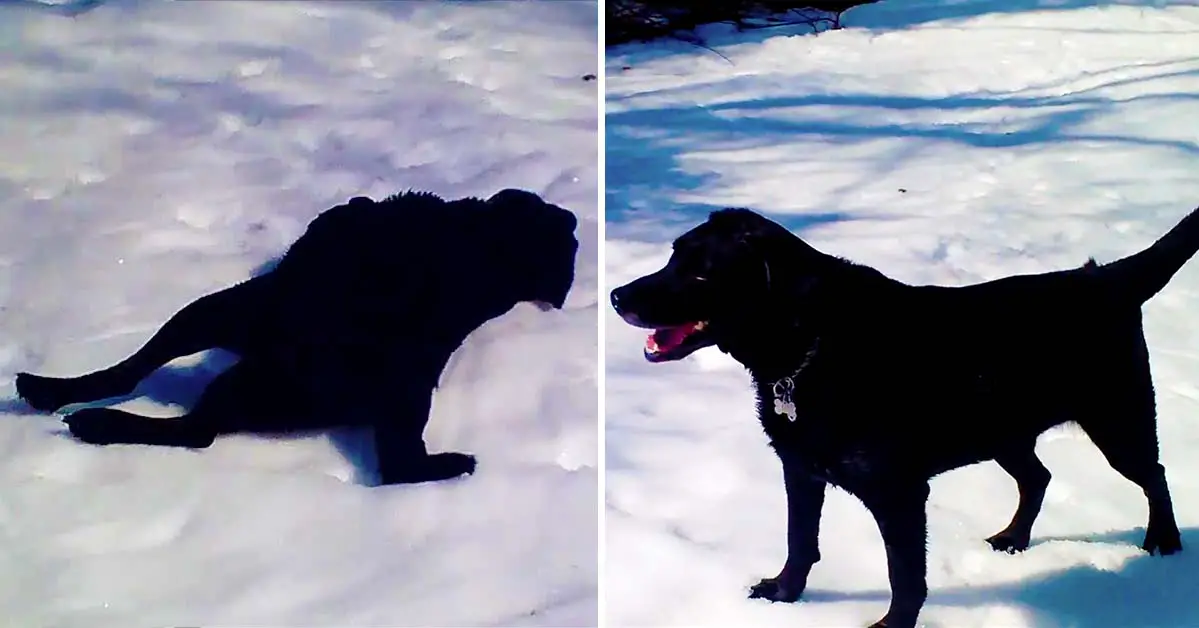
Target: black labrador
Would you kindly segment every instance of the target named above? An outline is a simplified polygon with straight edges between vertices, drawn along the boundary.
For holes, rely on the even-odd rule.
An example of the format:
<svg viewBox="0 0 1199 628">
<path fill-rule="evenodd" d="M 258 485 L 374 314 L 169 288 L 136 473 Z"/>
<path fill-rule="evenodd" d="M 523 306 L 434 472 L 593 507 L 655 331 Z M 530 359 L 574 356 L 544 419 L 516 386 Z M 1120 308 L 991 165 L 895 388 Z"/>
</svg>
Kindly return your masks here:
<svg viewBox="0 0 1199 628">
<path fill-rule="evenodd" d="M 628 324 L 652 330 L 644 355 L 651 363 L 677 360 L 713 344 L 749 369 L 756 389 L 759 420 L 782 464 L 788 508 L 787 559 L 780 573 L 751 587 L 750 597 L 792 602 L 803 594 L 811 568 L 819 559 L 818 532 L 826 485 L 838 486 L 859 498 L 875 518 L 885 545 L 892 599 L 888 611 L 873 627 L 912 628 L 926 599 L 926 502 L 931 478 L 948 470 L 994 459 L 1018 483 L 1019 501 L 1009 525 L 987 540 L 996 551 L 1026 550 L 1051 475 L 1033 449 L 1040 433 L 1069 421 L 1081 426 L 1115 469 L 1144 490 L 1150 513 L 1142 549 L 1167 555 L 1182 549 L 1156 436 L 1155 398 L 1140 306 L 1157 293 L 1199 248 L 1199 209 L 1148 249 L 1118 261 L 1035 275 L 1014 276 L 963 287 L 910 286 L 869 268 L 818 251 L 780 225 L 746 209 L 724 209 L 678 238 L 664 268 L 611 291 L 611 305 Z"/>
<path fill-rule="evenodd" d="M 430 193 L 406 192 L 377 202 L 361 196 L 319 214 L 270 272 L 195 300 L 171 317 L 140 350 L 111 367 L 76 377 L 55 378 L 21 372 L 16 379 L 17 393 L 33 407 L 43 411 L 130 394 L 144 377 L 173 359 L 215 348 L 231 351 L 241 359 L 209 384 L 193 408 L 182 418 L 155 419 L 109 408 L 85 408 L 64 417 L 74 437 L 93 444 L 136 444 L 204 448 L 222 433 L 280 431 L 350 425 L 373 425 L 381 484 L 444 480 L 475 472 L 476 458 L 463 452 L 428 453 L 423 436 L 434 390 L 450 357 L 472 331 L 521 302 L 533 302 L 544 310 L 562 308 L 574 280 L 577 218 L 569 211 L 546 202 L 531 192 L 506 188 L 485 200 L 469 198 L 448 202 Z"/>
</svg>

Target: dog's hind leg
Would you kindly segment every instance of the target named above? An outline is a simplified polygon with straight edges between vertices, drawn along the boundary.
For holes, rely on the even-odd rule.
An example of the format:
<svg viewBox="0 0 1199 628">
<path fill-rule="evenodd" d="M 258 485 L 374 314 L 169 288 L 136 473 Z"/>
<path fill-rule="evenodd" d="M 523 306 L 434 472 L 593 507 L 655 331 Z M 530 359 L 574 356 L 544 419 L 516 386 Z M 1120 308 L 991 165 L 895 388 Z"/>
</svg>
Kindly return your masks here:
<svg viewBox="0 0 1199 628">
<path fill-rule="evenodd" d="M 63 419 L 74 437 L 84 442 L 101 445 L 118 444 L 136 444 L 196 448 L 206 448 L 215 441 L 216 432 L 195 417 L 187 415 L 177 418 L 151 418 L 112 408 L 86 408 L 68 415 Z"/>
<path fill-rule="evenodd" d="M 269 302 L 272 283 L 266 275 L 199 298 L 178 311 L 135 353 L 113 366 L 77 377 L 56 378 L 20 372 L 16 378 L 17 393 L 31 406 L 41 411 L 53 411 L 68 405 L 130 394 L 142 379 L 171 360 L 217 347 L 237 352 L 253 339 L 254 322 L 259 317 L 265 304 Z"/>
<path fill-rule="evenodd" d="M 1079 415 L 1077 422 L 1115 470 L 1142 489 L 1148 502 L 1148 520 L 1142 549 L 1151 554 L 1170 555 L 1183 549 L 1164 469 L 1160 462 L 1155 396 L 1150 369 L 1148 351 L 1141 334 L 1135 340 L 1128 355 L 1119 357 L 1091 389 L 1096 392 L 1088 401 L 1085 413 Z"/>
<path fill-rule="evenodd" d="M 1034 438 L 1023 446 L 1014 448 L 996 457 L 996 461 L 1016 482 L 1019 494 L 1017 507 L 1009 524 L 1001 531 L 986 539 L 994 550 L 1012 553 L 1023 551 L 1029 547 L 1032 527 L 1042 507 L 1047 487 L 1051 479 L 1051 474 L 1036 454 Z"/>
<path fill-rule="evenodd" d="M 1121 433 L 1117 430 L 1086 429 L 1093 442 L 1097 445 L 1113 468 L 1142 489 L 1148 501 L 1148 521 L 1142 549 L 1151 554 L 1169 555 L 1182 550 L 1181 536 L 1175 517 L 1164 469 L 1159 460 L 1157 440 L 1151 424 L 1147 430 L 1138 425 L 1135 433 Z M 1144 421 L 1145 417 L 1137 417 L 1137 421 Z"/>
<path fill-rule="evenodd" d="M 1182 550 L 1181 536 L 1175 517 L 1164 468 L 1160 463 L 1154 410 L 1151 406 L 1142 408 L 1134 414 L 1100 419 L 1080 424 L 1114 469 L 1141 488 L 1148 500 L 1148 520 L 1142 549 L 1151 554 L 1169 555 Z"/>
<path fill-rule="evenodd" d="M 291 417 L 299 418 L 303 410 L 288 392 L 286 383 L 280 380 L 277 370 L 249 359 L 241 361 L 215 377 L 207 386 L 193 408 L 184 416 L 176 418 L 152 418 L 110 408 L 88 408 L 70 414 L 64 418 L 73 436 L 85 442 L 96 444 L 138 444 L 175 447 L 204 448 L 212 444 L 218 434 L 238 431 L 283 429 Z"/>
</svg>

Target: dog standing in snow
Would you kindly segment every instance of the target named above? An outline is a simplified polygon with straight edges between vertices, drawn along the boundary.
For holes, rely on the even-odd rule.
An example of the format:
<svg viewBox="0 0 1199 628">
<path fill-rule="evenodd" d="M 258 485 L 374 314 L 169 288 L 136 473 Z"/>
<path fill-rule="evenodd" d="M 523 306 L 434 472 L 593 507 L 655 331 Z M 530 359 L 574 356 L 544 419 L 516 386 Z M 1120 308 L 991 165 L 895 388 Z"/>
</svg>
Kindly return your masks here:
<svg viewBox="0 0 1199 628">
<path fill-rule="evenodd" d="M 892 598 L 887 614 L 871 628 L 914 628 L 926 598 L 926 505 L 932 477 L 959 467 L 994 459 L 1016 482 L 1020 497 L 1010 524 L 986 540 L 996 551 L 1026 550 L 1051 474 L 1034 452 L 1038 435 L 1068 421 L 1080 426 L 1117 471 L 1145 491 L 1149 515 L 1142 549 L 1165 556 L 1183 549 L 1165 473 L 1159 460 L 1154 393 L 1141 309 L 1199 249 L 1199 210 L 1195 210 L 1149 248 L 1118 261 L 1034 275 L 1014 276 L 963 287 L 911 286 L 869 268 L 820 252 L 778 224 L 746 209 L 725 209 L 676 239 L 665 267 L 610 292 L 613 308 L 628 324 L 653 330 L 643 353 L 653 363 L 678 360 L 703 347 L 715 346 L 747 367 L 757 391 L 757 416 L 781 462 L 787 502 L 787 556 L 780 573 L 751 587 L 750 597 L 793 603 L 804 593 L 812 566 L 819 560 L 818 537 L 826 486 L 838 486 L 859 498 L 877 521 L 885 547 Z"/>
</svg>

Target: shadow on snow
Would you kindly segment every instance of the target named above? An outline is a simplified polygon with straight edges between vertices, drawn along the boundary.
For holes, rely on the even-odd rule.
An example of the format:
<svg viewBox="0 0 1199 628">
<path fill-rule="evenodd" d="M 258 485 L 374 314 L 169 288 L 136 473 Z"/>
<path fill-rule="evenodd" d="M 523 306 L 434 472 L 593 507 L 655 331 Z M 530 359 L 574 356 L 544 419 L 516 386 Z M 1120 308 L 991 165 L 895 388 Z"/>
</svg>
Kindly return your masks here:
<svg viewBox="0 0 1199 628">
<path fill-rule="evenodd" d="M 1136 65 L 1157 70 L 1153 75 L 1117 79 L 1063 96 L 1031 96 L 1019 94 L 973 94 L 940 98 L 866 94 L 816 94 L 701 103 L 687 96 L 692 87 L 653 92 L 655 100 L 673 96 L 689 104 L 635 109 L 639 95 L 610 95 L 607 102 L 618 105 L 606 116 L 606 202 L 609 233 L 618 238 L 657 241 L 696 224 L 720 206 L 692 202 L 679 204 L 672 200 L 682 192 L 694 197 L 718 184 L 718 172 L 694 173 L 681 168 L 678 155 L 692 149 L 734 148 L 741 151 L 800 143 L 809 151 L 818 150 L 821 144 L 838 145 L 901 138 L 907 140 L 873 164 L 867 163 L 858 179 L 826 198 L 803 199 L 802 181 L 796 181 L 796 197 L 820 207 L 820 212 L 799 214 L 762 212 L 795 231 L 832 222 L 870 218 L 859 211 L 852 216 L 840 204 L 861 185 L 893 169 L 934 143 L 953 143 L 980 149 L 1011 149 L 1053 144 L 1126 145 L 1180 151 L 1199 158 L 1199 143 L 1089 130 L 1085 125 L 1119 106 L 1134 103 L 1162 103 L 1199 100 L 1199 95 L 1188 93 L 1160 93 L 1113 99 L 1097 95 L 1101 90 L 1160 80 L 1199 76 L 1192 60 Z M 1016 110 L 1007 122 L 952 122 L 928 121 L 928 113 L 960 114 L 1000 109 Z M 923 121 L 883 123 L 905 113 L 925 113 Z M 831 108 L 843 108 L 845 113 L 834 120 L 814 116 Z M 1091 77 L 1125 71 L 1129 68 L 1117 68 Z M 697 87 L 711 94 L 713 84 Z"/>
<path fill-rule="evenodd" d="M 970 607 L 997 604 L 1010 604 L 1021 607 L 1038 619 L 1058 625 L 1094 628 L 1126 628 L 1133 626 L 1160 628 L 1190 628 L 1199 625 L 1199 605 L 1194 604 L 1195 591 L 1199 591 L 1199 528 L 1182 529 L 1184 552 L 1168 557 L 1142 555 L 1132 558 L 1117 569 L 1101 569 L 1092 565 L 1078 565 L 1009 583 L 963 587 L 932 588 L 928 601 L 929 606 Z M 1110 543 L 1139 546 L 1143 539 L 1144 528 L 1102 534 L 1035 539 L 1031 551 L 1041 544 L 1060 541 L 1092 543 Z M 805 599 L 815 602 L 869 601 L 885 606 L 890 598 L 889 591 L 875 591 L 845 593 L 814 589 L 805 594 Z"/>
</svg>

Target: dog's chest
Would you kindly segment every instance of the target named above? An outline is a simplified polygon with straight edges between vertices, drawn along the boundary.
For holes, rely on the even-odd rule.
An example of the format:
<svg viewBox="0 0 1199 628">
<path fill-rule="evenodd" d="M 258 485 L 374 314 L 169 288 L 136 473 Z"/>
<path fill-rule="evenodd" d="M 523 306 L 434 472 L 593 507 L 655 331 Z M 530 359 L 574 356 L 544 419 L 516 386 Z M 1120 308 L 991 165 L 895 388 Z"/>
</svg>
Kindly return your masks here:
<svg viewBox="0 0 1199 628">
<path fill-rule="evenodd" d="M 849 447 L 833 445 L 826 449 L 817 446 L 817 442 L 797 439 L 793 437 L 786 437 L 779 439 L 771 437 L 770 445 L 789 470 L 797 470 L 812 477 L 854 493 L 856 489 L 869 481 L 872 466 L 870 457 Z"/>
<path fill-rule="evenodd" d="M 777 381 L 761 382 L 757 385 L 759 419 L 772 447 L 791 467 L 851 492 L 867 483 L 875 466 L 882 463 L 887 446 L 885 434 L 891 430 L 884 425 L 895 419 L 870 410 L 879 402 L 870 392 L 840 386 L 814 372 L 810 378 L 803 373 Z M 884 426 L 876 421 L 881 418 Z"/>
<path fill-rule="evenodd" d="M 855 484 L 854 478 L 860 473 L 862 465 L 857 462 L 858 456 L 854 455 L 852 444 L 834 430 L 829 429 L 830 422 L 819 411 L 801 399 L 776 398 L 772 396 L 761 401 L 759 419 L 772 447 L 789 465 L 826 482 L 843 487 Z"/>
<path fill-rule="evenodd" d="M 855 359 L 815 360 L 809 355 L 797 371 L 786 377 L 758 382 L 757 391 L 762 414 L 778 420 L 772 422 L 785 429 L 791 426 L 832 423 L 845 424 L 868 423 L 894 423 L 888 418 L 903 415 L 904 423 L 917 416 L 934 420 L 942 414 L 957 414 L 967 409 L 971 412 L 986 412 L 988 407 L 1005 404 L 1013 392 L 1013 379 L 1003 366 L 972 356 L 962 357 L 950 352 L 936 352 L 936 356 L 922 356 L 908 360 L 897 358 L 877 359 L 867 366 Z"/>
</svg>

